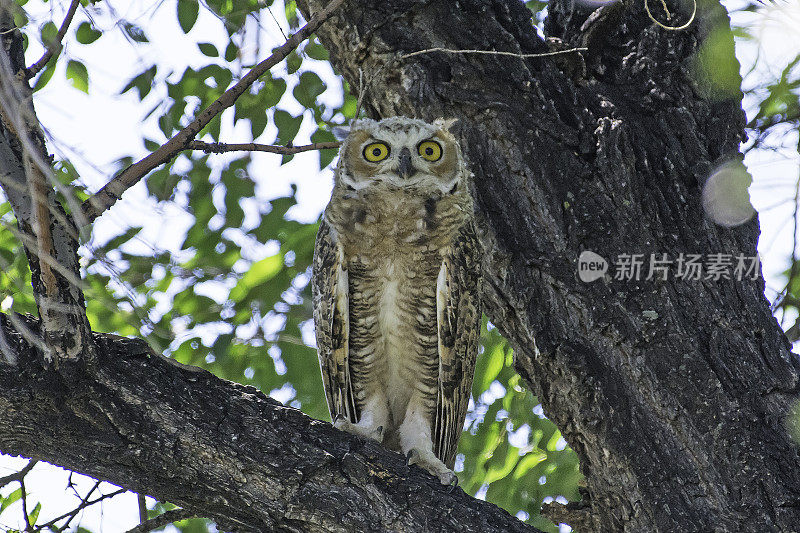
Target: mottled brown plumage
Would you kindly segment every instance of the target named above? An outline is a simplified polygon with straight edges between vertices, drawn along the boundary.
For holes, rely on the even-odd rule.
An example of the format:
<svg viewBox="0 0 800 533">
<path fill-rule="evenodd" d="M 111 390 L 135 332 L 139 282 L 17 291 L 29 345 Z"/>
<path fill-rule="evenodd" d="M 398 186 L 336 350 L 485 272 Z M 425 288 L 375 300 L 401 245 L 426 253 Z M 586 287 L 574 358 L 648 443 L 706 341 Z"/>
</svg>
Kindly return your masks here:
<svg viewBox="0 0 800 533">
<path fill-rule="evenodd" d="M 324 386 L 331 415 L 337 427 L 378 440 L 434 473 L 444 484 L 455 481 L 452 469 L 470 395 L 479 335 L 479 247 L 475 234 L 471 196 L 459 146 L 443 121 L 432 124 L 397 116 L 379 122 L 368 120 L 355 122 L 340 152 L 332 198 L 324 214 L 317 237 L 312 279 L 316 333 Z"/>
</svg>

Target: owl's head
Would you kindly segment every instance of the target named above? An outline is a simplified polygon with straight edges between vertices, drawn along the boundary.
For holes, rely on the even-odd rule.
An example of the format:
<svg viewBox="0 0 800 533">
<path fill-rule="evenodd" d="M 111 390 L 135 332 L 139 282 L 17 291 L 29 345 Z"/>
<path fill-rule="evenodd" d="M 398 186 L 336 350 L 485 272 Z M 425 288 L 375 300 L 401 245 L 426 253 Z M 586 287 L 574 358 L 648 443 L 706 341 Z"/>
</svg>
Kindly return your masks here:
<svg viewBox="0 0 800 533">
<path fill-rule="evenodd" d="M 461 152 L 455 137 L 447 130 L 454 122 L 439 120 L 432 123 L 406 117 L 391 117 L 379 121 L 364 119 L 354 122 L 341 148 L 337 176 L 340 185 L 357 190 L 375 186 L 384 186 L 432 191 L 440 191 L 443 195 L 458 189 L 464 173 Z"/>
</svg>

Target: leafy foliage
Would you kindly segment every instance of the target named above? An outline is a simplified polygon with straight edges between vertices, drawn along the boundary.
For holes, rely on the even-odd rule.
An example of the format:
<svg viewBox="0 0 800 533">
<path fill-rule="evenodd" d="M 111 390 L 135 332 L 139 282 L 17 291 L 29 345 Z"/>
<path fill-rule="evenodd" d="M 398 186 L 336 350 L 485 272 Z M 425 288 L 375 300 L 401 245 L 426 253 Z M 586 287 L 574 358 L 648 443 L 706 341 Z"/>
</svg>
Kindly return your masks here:
<svg viewBox="0 0 800 533">
<path fill-rule="evenodd" d="M 481 354 L 478 360 L 472 393 L 473 401 L 467 417 L 467 428 L 460 442 L 458 463 L 463 463 L 463 469 L 459 474 L 461 486 L 467 493 L 485 495 L 486 499 L 523 518 L 527 517 L 532 524 L 545 531 L 557 531 L 553 524 L 538 515 L 543 501 L 558 498 L 562 501 L 579 499 L 577 488 L 582 476 L 579 471 L 577 455 L 566 444 L 557 428 L 543 414 L 536 398 L 522 386 L 519 375 L 513 370 L 513 351 L 495 328 L 484 320 L 481 341 Z"/>
</svg>

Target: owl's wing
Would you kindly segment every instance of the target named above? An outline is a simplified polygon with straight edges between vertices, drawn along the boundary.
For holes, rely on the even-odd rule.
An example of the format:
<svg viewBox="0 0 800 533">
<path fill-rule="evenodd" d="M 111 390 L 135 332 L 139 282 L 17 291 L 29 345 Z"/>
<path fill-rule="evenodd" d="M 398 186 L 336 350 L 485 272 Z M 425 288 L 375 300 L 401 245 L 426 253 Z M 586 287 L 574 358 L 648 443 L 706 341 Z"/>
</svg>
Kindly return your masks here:
<svg viewBox="0 0 800 533">
<path fill-rule="evenodd" d="M 480 250 L 473 222 L 464 225 L 456 237 L 449 253 L 443 261 L 437 282 L 437 312 L 439 348 L 439 385 L 437 397 L 437 408 L 433 425 L 434 452 L 449 468 L 453 468 L 459 438 L 462 430 L 470 395 L 476 360 L 481 318 L 479 286 L 480 274 Z"/>
<path fill-rule="evenodd" d="M 343 262 L 343 254 L 334 232 L 323 217 L 316 238 L 312 275 L 313 312 L 318 353 L 326 398 L 332 420 L 336 420 L 337 416 L 341 416 L 354 423 L 359 420 L 351 382 L 348 357 L 349 315 L 349 290 L 348 273 Z"/>
</svg>

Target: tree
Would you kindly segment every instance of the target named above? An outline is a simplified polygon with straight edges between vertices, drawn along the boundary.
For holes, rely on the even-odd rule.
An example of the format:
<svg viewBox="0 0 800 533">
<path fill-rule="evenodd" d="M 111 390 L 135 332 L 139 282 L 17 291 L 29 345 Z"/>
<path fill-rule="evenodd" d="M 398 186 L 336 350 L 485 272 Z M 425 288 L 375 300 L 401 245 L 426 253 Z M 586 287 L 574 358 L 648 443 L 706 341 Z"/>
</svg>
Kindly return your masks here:
<svg viewBox="0 0 800 533">
<path fill-rule="evenodd" d="M 467 162 L 475 175 L 475 193 L 486 255 L 483 295 L 489 318 L 514 348 L 514 367 L 579 456 L 587 484 L 580 503 L 549 511 L 582 531 L 764 530 L 791 531 L 800 520 L 800 458 L 787 421 L 797 401 L 799 366 L 763 295 L 763 280 L 708 277 L 692 282 L 674 276 L 584 282 L 575 275 L 578 257 L 589 249 L 606 257 L 720 253 L 719 260 L 756 256 L 757 221 L 725 229 L 705 217 L 701 190 L 710 174 L 737 154 L 745 125 L 740 90 L 707 74 L 706 63 L 724 51 L 732 62 L 732 41 L 725 11 L 716 1 L 699 2 L 696 19 L 682 32 L 662 28 L 641 2 L 627 1 L 601 6 L 554 0 L 548 4 L 545 33 L 561 40 L 562 51 L 554 56 L 531 24 L 531 12 L 519 2 L 395 2 L 300 2 L 300 8 L 324 48 L 310 41 L 303 53 L 329 59 L 359 95 L 367 116 L 455 117 Z M 63 161 L 53 172 L 24 85 L 12 79 L 24 66 L 19 32 L 3 32 L 10 58 L 2 65 L 4 190 L 19 224 L 18 238 L 27 254 L 38 318 L 1 314 L 3 357 L 0 361 L 0 450 L 52 462 L 178 504 L 189 512 L 214 519 L 222 529 L 305 530 L 530 530 L 493 506 L 437 486 L 434 480 L 377 446 L 343 434 L 243 387 L 181 364 L 226 362 L 213 369 L 238 381 L 246 368 L 269 375 L 275 369 L 246 360 L 259 344 L 233 342 L 241 333 L 219 335 L 209 350 L 197 337 L 175 344 L 170 325 L 180 315 L 189 317 L 191 327 L 227 315 L 237 327 L 274 309 L 285 322 L 274 339 L 258 324 L 252 338 L 279 346 L 288 371 L 307 350 L 289 348 L 287 338 L 301 336 L 302 300 L 292 283 L 306 271 L 313 229 L 284 219 L 292 200 L 275 201 L 252 236 L 277 242 L 278 252 L 250 264 L 222 304 L 196 291 L 197 283 L 225 279 L 241 254 L 221 228 L 246 227 L 240 197 L 253 196 L 246 160 L 234 160 L 217 176 L 204 156 L 191 156 L 187 174 L 170 160 L 182 149 L 226 150 L 223 145 L 190 143 L 198 135 L 220 142 L 221 118 L 201 112 L 220 98 L 249 120 L 255 139 L 267 126 L 256 111 L 276 106 L 287 86 L 268 74 L 254 90 L 219 66 L 185 72 L 180 84 L 168 81 L 170 102 L 158 122 L 168 143 L 146 143 L 154 155 L 139 162 L 125 161 L 112 189 L 79 206 L 63 186 L 57 198 L 51 177 L 75 184 L 75 172 Z M 154 260 L 122 251 L 138 293 L 169 286 L 179 275 L 190 281 L 173 299 L 175 311 L 152 318 L 153 302 L 142 304 L 147 343 L 89 329 L 132 335 L 140 333 L 123 321 L 98 312 L 100 298 L 117 305 L 125 285 L 107 288 L 108 272 L 79 270 L 76 252 L 80 229 L 148 171 L 149 193 L 166 201 L 180 182 L 189 182 L 186 204 L 198 219 L 183 241 L 192 257 L 154 277 Z M 319 77 L 305 70 L 292 92 L 320 126 L 310 140 L 330 143 L 328 125 L 357 113 L 353 98 L 331 111 L 317 100 L 324 87 Z M 297 117 L 279 109 L 271 115 L 283 153 L 300 126 Z M 298 403 L 313 414 L 316 379 L 294 376 Z M 197 17 L 195 3 L 178 2 L 178 19 L 187 32 Z M 157 73 L 149 68 L 128 85 L 145 98 Z M 247 13 L 212 3 L 234 28 L 242 28 Z M 302 58 L 292 52 L 304 34 L 274 56 L 296 69 Z M 688 21 L 692 6 L 663 4 L 680 23 Z M 208 199 L 216 179 L 226 192 L 222 209 Z M 81 86 L 87 70 L 72 62 L 68 73 Z M 110 252 L 134 236 L 136 230 L 104 246 Z M 123 25 L 133 40 L 146 38 L 140 28 Z M 243 90 L 234 99 L 223 89 L 239 85 Z M 501 372 L 483 367 L 490 380 Z M 322 151 L 321 166 L 333 156 Z"/>
</svg>

